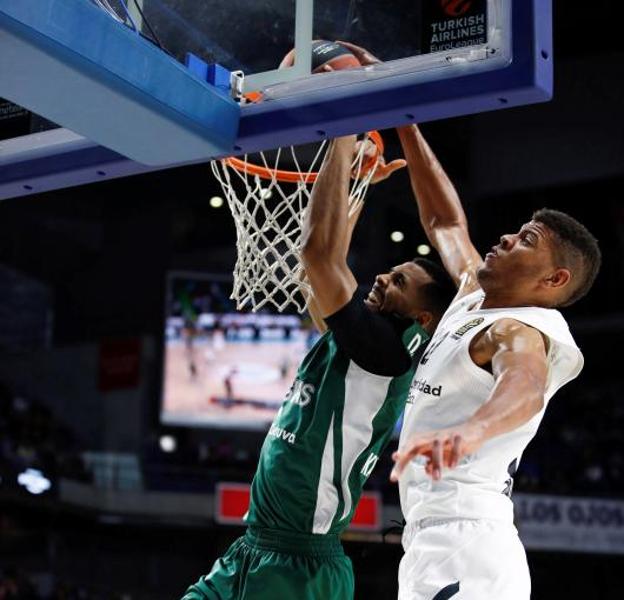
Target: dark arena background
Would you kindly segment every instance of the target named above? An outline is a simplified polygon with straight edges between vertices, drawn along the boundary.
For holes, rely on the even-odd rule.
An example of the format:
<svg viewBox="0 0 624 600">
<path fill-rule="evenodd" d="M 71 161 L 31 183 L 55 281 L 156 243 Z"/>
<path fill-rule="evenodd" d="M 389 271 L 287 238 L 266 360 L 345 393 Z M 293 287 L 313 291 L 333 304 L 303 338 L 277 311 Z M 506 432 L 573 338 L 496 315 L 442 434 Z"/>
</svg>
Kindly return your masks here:
<svg viewBox="0 0 624 600">
<path fill-rule="evenodd" d="M 226 205 L 210 199 L 223 195 L 208 166 L 196 165 L 3 201 L 0 205 L 0 599 L 171 600 L 180 596 L 242 532 L 240 512 L 269 423 L 289 387 L 298 362 L 316 336 L 307 316 L 271 313 L 237 314 L 229 296 L 235 253 L 235 227 Z M 600 240 L 605 262 L 592 293 L 565 313 L 585 358 L 584 372 L 553 399 L 539 433 L 524 455 L 514 486 L 517 525 L 527 549 L 535 600 L 610 600 L 624 596 L 624 353 L 624 50 L 621 44 L 624 3 L 614 0 L 554 3 L 555 96 L 553 102 L 425 124 L 421 128 L 462 195 L 478 250 L 487 251 L 502 233 L 515 230 L 542 206 L 563 210 L 583 221 Z M 344 535 L 345 547 L 355 566 L 357 599 L 396 598 L 400 516 L 397 488 L 388 481 L 394 440 L 372 474 L 354 526 Z M 349 260 L 359 282 L 367 287 L 377 273 L 427 250 L 405 171 L 370 189 Z M 392 53 L 382 35 L 384 19 L 394 19 L 409 3 L 382 11 L 379 2 L 356 1 L 351 4 L 359 26 L 358 41 L 381 55 Z M 0 99 L 0 141 L 54 125 Z M 397 134 L 387 131 L 387 158 L 399 157 Z M 247 46 L 261 47 L 264 28 Z"/>
</svg>

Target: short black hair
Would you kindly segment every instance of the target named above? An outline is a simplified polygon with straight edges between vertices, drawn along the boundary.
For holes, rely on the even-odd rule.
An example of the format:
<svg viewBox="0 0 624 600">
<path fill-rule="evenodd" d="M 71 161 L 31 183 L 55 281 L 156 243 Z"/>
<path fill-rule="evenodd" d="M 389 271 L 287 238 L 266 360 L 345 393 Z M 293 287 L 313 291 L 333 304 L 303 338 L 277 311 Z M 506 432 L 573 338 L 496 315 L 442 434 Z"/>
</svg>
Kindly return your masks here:
<svg viewBox="0 0 624 600">
<path fill-rule="evenodd" d="M 555 259 L 561 267 L 569 269 L 572 275 L 572 286 L 570 295 L 558 306 L 569 306 L 585 296 L 592 286 L 600 269 L 601 263 L 601 253 L 596 239 L 586 227 L 568 214 L 555 210 L 544 208 L 535 212 L 532 217 L 533 220 L 542 223 L 555 235 L 557 243 L 553 245 Z"/>
<path fill-rule="evenodd" d="M 413 263 L 423 268 L 431 278 L 433 280 L 425 286 L 424 295 L 428 304 L 427 308 L 438 318 L 442 316 L 457 293 L 457 287 L 452 279 L 443 267 L 428 259 L 417 257 L 412 260 Z"/>
</svg>

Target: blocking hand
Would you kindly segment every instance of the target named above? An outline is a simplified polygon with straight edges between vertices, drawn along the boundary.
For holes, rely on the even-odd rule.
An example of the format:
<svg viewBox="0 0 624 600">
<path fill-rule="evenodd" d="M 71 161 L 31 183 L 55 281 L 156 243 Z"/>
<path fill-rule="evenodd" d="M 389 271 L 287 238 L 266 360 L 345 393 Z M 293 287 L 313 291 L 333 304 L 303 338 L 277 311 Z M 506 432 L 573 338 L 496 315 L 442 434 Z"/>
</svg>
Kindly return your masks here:
<svg viewBox="0 0 624 600">
<path fill-rule="evenodd" d="M 396 171 L 406 167 L 407 163 L 404 159 L 397 159 L 387 163 L 384 157 L 380 156 L 377 160 L 375 171 L 370 184 L 376 184 L 390 177 Z M 355 157 L 361 150 L 363 144 L 365 147 L 363 153 L 363 164 L 374 161 L 377 149 L 374 143 L 367 138 L 365 141 L 357 141 L 354 152 Z M 352 169 L 352 177 L 357 177 L 357 168 Z M 368 169 L 363 169 L 364 174 Z"/>
<path fill-rule="evenodd" d="M 475 425 L 464 424 L 456 427 L 432 432 L 419 433 L 410 438 L 407 443 L 392 455 L 395 465 L 390 476 L 391 481 L 397 482 L 408 463 L 417 456 L 423 456 L 427 459 L 425 468 L 427 473 L 435 480 L 441 479 L 442 468 L 454 468 L 463 457 L 476 451 L 485 441 L 481 429 Z"/>
</svg>

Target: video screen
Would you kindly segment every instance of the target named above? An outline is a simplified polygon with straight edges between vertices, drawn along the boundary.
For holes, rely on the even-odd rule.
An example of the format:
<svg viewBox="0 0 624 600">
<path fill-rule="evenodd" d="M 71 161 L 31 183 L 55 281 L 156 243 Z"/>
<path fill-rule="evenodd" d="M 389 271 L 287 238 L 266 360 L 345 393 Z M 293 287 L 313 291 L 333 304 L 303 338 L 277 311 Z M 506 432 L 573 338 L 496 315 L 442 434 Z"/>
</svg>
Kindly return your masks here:
<svg viewBox="0 0 624 600">
<path fill-rule="evenodd" d="M 294 380 L 298 365 L 319 336 L 309 319 L 300 315 L 271 312 L 239 312 L 230 298 L 232 281 L 224 276 L 177 272 L 168 275 L 165 327 L 164 377 L 161 410 L 161 422 L 169 425 L 198 426 L 240 429 L 267 429 Z"/>
</svg>

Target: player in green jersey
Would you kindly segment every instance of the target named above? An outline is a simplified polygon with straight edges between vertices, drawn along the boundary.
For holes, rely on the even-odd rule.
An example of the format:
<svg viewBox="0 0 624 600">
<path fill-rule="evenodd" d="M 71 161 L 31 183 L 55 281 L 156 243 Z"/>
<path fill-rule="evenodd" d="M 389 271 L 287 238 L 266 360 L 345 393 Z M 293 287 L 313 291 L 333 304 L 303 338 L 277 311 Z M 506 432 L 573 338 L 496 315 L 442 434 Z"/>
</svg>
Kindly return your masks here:
<svg viewBox="0 0 624 600">
<path fill-rule="evenodd" d="M 329 328 L 301 362 L 297 376 L 265 439 L 252 486 L 247 531 L 215 564 L 211 572 L 188 589 L 183 600 L 273 600 L 352 599 L 354 586 L 352 566 L 339 541 L 339 534 L 349 525 L 364 485 L 386 444 L 403 409 L 416 363 L 415 357 L 432 332 L 455 292 L 453 284 L 441 268 L 421 258 L 395 267 L 387 273 L 378 275 L 369 294 L 360 291 L 346 261 L 351 232 L 348 216 L 348 188 L 355 136 L 333 140 L 312 193 L 304 230 L 303 263 L 314 294 L 314 306 Z M 381 165 L 391 172 L 393 165 Z"/>
</svg>

